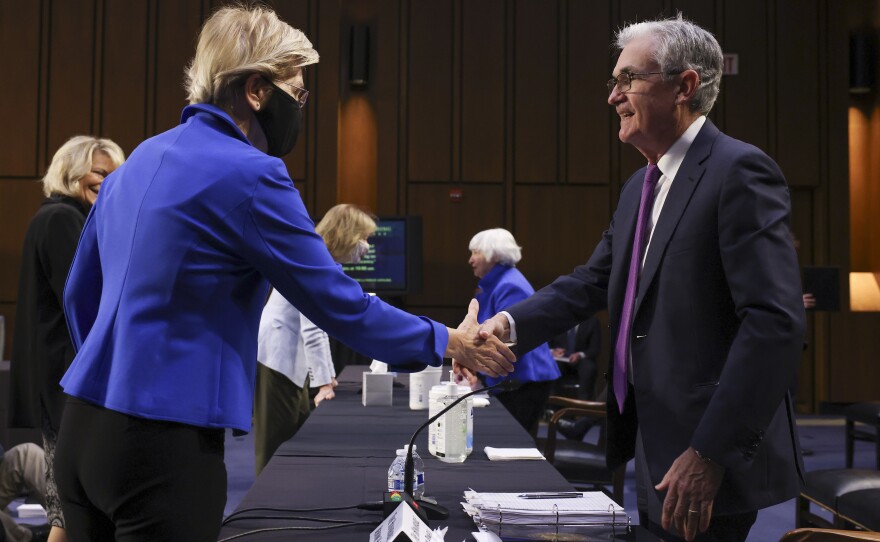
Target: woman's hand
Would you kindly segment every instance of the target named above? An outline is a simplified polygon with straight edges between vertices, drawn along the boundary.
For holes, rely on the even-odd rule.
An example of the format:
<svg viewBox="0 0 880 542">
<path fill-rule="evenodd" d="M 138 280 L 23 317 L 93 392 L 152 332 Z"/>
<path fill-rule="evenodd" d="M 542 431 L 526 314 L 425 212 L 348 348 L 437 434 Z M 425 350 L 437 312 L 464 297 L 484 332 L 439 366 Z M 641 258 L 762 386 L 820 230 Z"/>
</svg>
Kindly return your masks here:
<svg viewBox="0 0 880 542">
<path fill-rule="evenodd" d="M 331 400 L 335 397 L 335 393 L 333 389 L 335 382 L 335 377 L 331 383 L 320 387 L 319 391 L 314 400 L 316 407 L 319 406 L 322 401 L 327 400 Z"/>
<path fill-rule="evenodd" d="M 480 373 L 495 377 L 505 376 L 514 371 L 514 364 L 516 357 L 510 349 L 496 336 L 482 337 L 477 334 L 482 328 L 477 322 L 477 315 L 479 308 L 479 304 L 476 299 L 472 299 L 468 310 L 468 314 L 456 329 L 448 328 L 449 336 L 446 352 L 446 356 L 454 359 L 457 364 L 469 370 L 473 373 Z"/>
</svg>

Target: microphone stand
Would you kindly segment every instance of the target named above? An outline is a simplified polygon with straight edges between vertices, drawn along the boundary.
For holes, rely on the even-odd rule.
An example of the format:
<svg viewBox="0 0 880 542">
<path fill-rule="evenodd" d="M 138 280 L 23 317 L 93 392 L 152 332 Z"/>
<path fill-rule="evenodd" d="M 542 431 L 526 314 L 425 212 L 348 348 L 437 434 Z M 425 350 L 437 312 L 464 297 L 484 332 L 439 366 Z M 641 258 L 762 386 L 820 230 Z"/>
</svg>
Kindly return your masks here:
<svg viewBox="0 0 880 542">
<path fill-rule="evenodd" d="M 447 412 L 465 399 L 479 393 L 505 386 L 506 390 L 518 388 L 519 382 L 506 380 L 492 386 L 483 387 L 460 396 L 458 398 L 442 409 L 416 430 L 410 441 L 406 457 L 404 475 L 404 493 L 412 499 L 419 506 L 425 511 L 429 519 L 448 519 L 449 513 L 445 507 L 431 502 L 413 498 L 414 467 L 413 454 L 413 448 L 415 440 L 422 430 L 429 426 Z"/>
</svg>

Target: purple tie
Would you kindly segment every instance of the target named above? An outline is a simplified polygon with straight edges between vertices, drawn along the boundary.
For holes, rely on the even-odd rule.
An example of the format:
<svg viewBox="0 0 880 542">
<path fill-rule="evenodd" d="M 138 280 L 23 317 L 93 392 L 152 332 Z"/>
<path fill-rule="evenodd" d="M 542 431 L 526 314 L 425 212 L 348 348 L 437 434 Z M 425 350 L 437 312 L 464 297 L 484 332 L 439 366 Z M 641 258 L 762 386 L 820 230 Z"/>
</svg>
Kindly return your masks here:
<svg viewBox="0 0 880 542">
<path fill-rule="evenodd" d="M 629 355 L 630 337 L 635 300 L 642 259 L 649 231 L 649 219 L 653 205 L 655 187 L 662 173 L 656 164 L 648 164 L 644 180 L 635 231 L 625 294 L 614 353 L 614 364 L 613 387 L 620 413 L 623 412 L 625 400 L 627 393 L 627 368 Z"/>
</svg>

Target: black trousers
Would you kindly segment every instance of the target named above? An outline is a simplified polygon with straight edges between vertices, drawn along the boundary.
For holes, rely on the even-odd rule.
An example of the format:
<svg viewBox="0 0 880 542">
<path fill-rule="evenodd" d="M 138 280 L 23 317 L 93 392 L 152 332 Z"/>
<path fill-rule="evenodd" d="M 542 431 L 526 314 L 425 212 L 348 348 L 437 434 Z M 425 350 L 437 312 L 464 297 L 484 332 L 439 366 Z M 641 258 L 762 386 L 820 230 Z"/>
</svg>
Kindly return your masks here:
<svg viewBox="0 0 880 542">
<path fill-rule="evenodd" d="M 224 430 L 202 428 L 178 423 L 150 420 L 127 415 L 71 398 L 66 407 L 58 439 L 55 461 L 56 474 L 68 539 L 72 542 L 101 541 L 217 541 L 226 499 L 226 471 L 224 461 Z"/>
<path fill-rule="evenodd" d="M 513 417 L 529 432 L 534 436 L 539 421 L 544 412 L 547 400 L 550 395 L 554 381 L 544 381 L 542 382 L 529 382 L 524 384 L 519 388 L 513 391 L 498 393 L 497 397 Z"/>
</svg>

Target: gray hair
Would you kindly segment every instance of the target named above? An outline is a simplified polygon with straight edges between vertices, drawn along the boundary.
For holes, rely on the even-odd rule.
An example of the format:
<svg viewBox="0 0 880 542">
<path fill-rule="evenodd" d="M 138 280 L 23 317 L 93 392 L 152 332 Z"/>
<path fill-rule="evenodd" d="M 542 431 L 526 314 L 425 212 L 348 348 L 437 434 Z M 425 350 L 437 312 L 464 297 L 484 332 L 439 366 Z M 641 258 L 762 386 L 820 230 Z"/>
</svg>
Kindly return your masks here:
<svg viewBox="0 0 880 542">
<path fill-rule="evenodd" d="M 706 115 L 711 110 L 719 93 L 723 64 L 723 56 L 721 48 L 714 36 L 709 32 L 687 20 L 679 13 L 677 18 L 636 23 L 625 26 L 617 32 L 615 45 L 619 51 L 635 39 L 649 36 L 653 38 L 656 45 L 651 59 L 659 65 L 660 70 L 666 74 L 677 73 L 687 70 L 693 70 L 699 75 L 700 83 L 689 105 L 692 111 L 698 111 Z M 669 78 L 670 74 L 663 77 Z"/>
<path fill-rule="evenodd" d="M 469 244 L 469 250 L 480 252 L 487 261 L 491 261 L 510 266 L 515 266 L 521 259 L 521 247 L 517 245 L 516 241 L 512 234 L 507 230 L 502 228 L 495 228 L 482 231 L 473 236 Z"/>
<path fill-rule="evenodd" d="M 319 56 L 303 32 L 292 27 L 283 21 L 269 8 L 257 5 L 251 6 L 240 5 L 221 8 L 206 21 L 200 33 L 195 55 L 186 71 L 186 87 L 189 103 L 210 103 L 223 106 L 231 102 L 234 93 L 245 79 L 252 74 L 258 73 L 271 80 L 284 80 L 294 76 L 298 68 L 318 62 Z"/>
<path fill-rule="evenodd" d="M 54 194 L 77 197 L 79 193 L 79 181 L 90 172 L 93 164 L 94 153 L 101 152 L 107 155 L 116 168 L 125 161 L 124 152 L 116 143 L 109 139 L 101 139 L 90 136 L 81 135 L 72 137 L 57 150 L 47 171 L 42 181 L 44 195 L 48 197 Z"/>
</svg>

